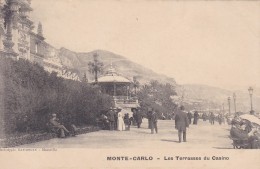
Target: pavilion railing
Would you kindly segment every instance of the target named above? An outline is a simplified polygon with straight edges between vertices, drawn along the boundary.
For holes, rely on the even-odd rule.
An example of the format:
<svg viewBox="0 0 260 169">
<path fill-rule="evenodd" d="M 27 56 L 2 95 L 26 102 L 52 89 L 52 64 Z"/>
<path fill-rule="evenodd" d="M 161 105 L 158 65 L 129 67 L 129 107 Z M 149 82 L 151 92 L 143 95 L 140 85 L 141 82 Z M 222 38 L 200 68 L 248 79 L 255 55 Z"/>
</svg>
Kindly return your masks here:
<svg viewBox="0 0 260 169">
<path fill-rule="evenodd" d="M 136 97 L 122 96 L 113 96 L 114 101 L 117 103 L 123 103 L 130 104 L 134 104 L 138 103 L 138 98 Z"/>
</svg>

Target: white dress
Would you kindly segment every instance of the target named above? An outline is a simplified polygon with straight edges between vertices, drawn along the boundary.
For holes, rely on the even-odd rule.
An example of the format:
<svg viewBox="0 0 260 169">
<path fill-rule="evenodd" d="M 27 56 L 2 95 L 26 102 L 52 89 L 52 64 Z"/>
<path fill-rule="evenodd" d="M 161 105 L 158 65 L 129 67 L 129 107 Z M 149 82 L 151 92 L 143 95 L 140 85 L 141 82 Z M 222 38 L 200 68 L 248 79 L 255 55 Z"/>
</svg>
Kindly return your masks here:
<svg viewBox="0 0 260 169">
<path fill-rule="evenodd" d="M 122 115 L 122 114 L 120 111 L 118 114 L 118 118 L 117 122 L 118 126 L 117 124 L 118 130 L 118 131 L 122 131 L 125 130 L 125 126 L 124 121 Z"/>
</svg>

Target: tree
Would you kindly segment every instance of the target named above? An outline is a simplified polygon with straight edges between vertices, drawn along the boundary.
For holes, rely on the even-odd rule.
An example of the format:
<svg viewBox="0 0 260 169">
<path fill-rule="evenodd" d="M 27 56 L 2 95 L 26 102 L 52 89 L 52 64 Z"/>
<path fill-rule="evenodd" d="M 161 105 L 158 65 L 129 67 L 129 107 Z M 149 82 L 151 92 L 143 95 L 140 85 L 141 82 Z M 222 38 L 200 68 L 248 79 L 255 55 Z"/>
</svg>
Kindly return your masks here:
<svg viewBox="0 0 260 169">
<path fill-rule="evenodd" d="M 89 62 L 88 64 L 89 68 L 89 72 L 92 74 L 94 74 L 95 79 L 95 83 L 99 82 L 98 81 L 98 73 L 101 73 L 103 69 L 102 70 L 103 66 L 103 63 L 98 60 L 98 55 L 99 54 L 95 53 L 93 55 L 93 62 Z"/>
<path fill-rule="evenodd" d="M 170 118 L 172 113 L 174 110 L 176 106 L 176 105 L 173 100 L 172 97 L 177 94 L 175 91 L 175 90 L 174 86 L 168 83 L 166 84 L 159 83 L 159 82 L 154 80 L 150 82 L 150 83 L 143 86 L 141 88 L 138 93 L 138 98 L 140 102 L 140 105 L 143 111 L 147 110 L 148 108 L 152 108 L 158 112 L 159 117 L 163 115 L 162 114 L 166 115 L 166 118 Z"/>
</svg>

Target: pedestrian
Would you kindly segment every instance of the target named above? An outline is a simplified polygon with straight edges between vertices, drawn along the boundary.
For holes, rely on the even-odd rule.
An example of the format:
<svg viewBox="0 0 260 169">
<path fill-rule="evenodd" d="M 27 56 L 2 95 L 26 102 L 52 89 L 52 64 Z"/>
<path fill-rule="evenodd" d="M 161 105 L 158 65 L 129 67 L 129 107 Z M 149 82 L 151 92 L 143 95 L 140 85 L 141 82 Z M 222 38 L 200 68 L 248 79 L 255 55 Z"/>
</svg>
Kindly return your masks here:
<svg viewBox="0 0 260 169">
<path fill-rule="evenodd" d="M 116 114 L 118 114 L 117 123 L 117 130 L 120 131 L 124 131 L 125 129 L 125 124 L 123 118 L 123 113 L 120 111 L 123 109 L 119 108 L 118 109 L 119 112 Z"/>
<path fill-rule="evenodd" d="M 204 112 L 202 116 L 203 121 L 206 121 L 207 120 L 207 116 L 205 112 Z"/>
<path fill-rule="evenodd" d="M 197 111 L 195 111 L 194 115 L 194 119 L 193 124 L 196 125 L 197 125 L 198 121 L 199 115 Z"/>
<path fill-rule="evenodd" d="M 114 120 L 115 118 L 114 127 L 115 131 L 116 130 L 118 126 L 116 125 L 118 125 L 117 120 L 118 122 L 118 112 L 119 112 L 121 111 L 117 109 L 119 108 L 115 108 L 113 109 L 114 113 Z"/>
<path fill-rule="evenodd" d="M 150 108 L 148 108 L 147 116 L 148 122 L 148 129 L 151 129 L 151 121 L 152 109 Z"/>
<path fill-rule="evenodd" d="M 218 116 L 218 119 L 219 125 L 222 125 L 222 120 L 223 118 L 221 112 Z"/>
<path fill-rule="evenodd" d="M 211 112 L 210 115 L 210 121 L 211 125 L 214 125 L 215 116 L 213 112 Z"/>
<path fill-rule="evenodd" d="M 109 128 L 110 130 L 114 130 L 115 128 L 114 129 L 115 125 L 115 112 L 112 110 L 114 110 L 111 106 L 107 114 L 107 116 L 109 123 Z"/>
<path fill-rule="evenodd" d="M 126 113 L 124 117 L 124 122 L 126 126 L 126 128 L 125 126 L 126 130 L 128 130 L 129 132 L 130 128 L 130 122 L 129 113 Z"/>
<path fill-rule="evenodd" d="M 192 115 L 190 111 L 189 111 L 187 115 L 188 116 L 189 124 L 191 124 L 192 120 Z"/>
<path fill-rule="evenodd" d="M 137 127 L 140 128 L 141 126 L 142 120 L 143 116 L 142 118 L 142 114 L 140 110 L 141 109 L 137 109 L 136 118 L 137 123 Z"/>
<path fill-rule="evenodd" d="M 131 125 L 135 125 L 133 126 L 137 125 L 137 109 L 136 108 L 132 108 L 133 116 L 133 124 Z"/>
<path fill-rule="evenodd" d="M 150 124 L 151 122 L 151 127 L 150 125 L 151 129 L 151 134 L 154 134 L 154 129 L 157 135 L 158 132 L 157 121 L 158 120 L 157 113 L 153 110 L 152 109 Z"/>
<path fill-rule="evenodd" d="M 186 128 L 189 127 L 189 121 L 187 115 L 184 111 L 184 106 L 181 106 L 180 109 L 181 110 L 177 112 L 175 116 L 175 127 L 178 131 L 179 144 L 180 143 L 182 142 L 182 135 L 183 137 L 183 142 L 186 142 L 187 141 L 186 136 Z"/>
</svg>

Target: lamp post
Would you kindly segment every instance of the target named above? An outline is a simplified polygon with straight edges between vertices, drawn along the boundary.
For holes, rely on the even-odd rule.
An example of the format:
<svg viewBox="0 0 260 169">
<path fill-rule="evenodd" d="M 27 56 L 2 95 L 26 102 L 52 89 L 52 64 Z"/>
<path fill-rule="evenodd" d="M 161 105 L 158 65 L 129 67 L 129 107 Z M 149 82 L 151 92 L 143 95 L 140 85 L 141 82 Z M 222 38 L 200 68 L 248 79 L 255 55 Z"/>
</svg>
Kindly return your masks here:
<svg viewBox="0 0 260 169">
<path fill-rule="evenodd" d="M 234 105 L 234 110 L 236 114 L 236 95 L 237 94 L 233 93 Z"/>
<path fill-rule="evenodd" d="M 248 89 L 250 97 L 251 107 L 251 111 L 253 111 L 252 97 L 253 93 L 253 89 L 254 88 L 250 87 Z"/>
<path fill-rule="evenodd" d="M 229 116 L 231 114 L 230 109 L 230 102 L 231 98 L 229 97 L 228 98 L 229 111 Z"/>
</svg>

